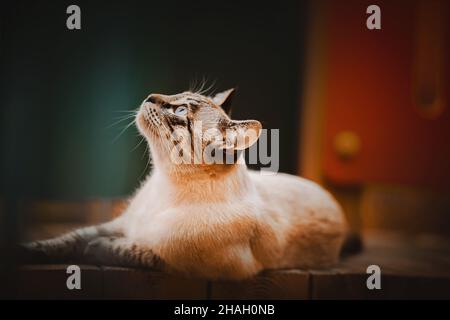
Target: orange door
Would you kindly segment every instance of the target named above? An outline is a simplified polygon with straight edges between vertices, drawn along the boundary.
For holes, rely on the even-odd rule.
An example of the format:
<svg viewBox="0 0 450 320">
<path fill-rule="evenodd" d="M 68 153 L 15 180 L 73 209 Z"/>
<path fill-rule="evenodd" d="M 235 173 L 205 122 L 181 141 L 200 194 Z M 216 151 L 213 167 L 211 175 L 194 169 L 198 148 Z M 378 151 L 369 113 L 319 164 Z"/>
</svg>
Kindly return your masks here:
<svg viewBox="0 0 450 320">
<path fill-rule="evenodd" d="M 450 186 L 450 116 L 449 112 L 450 72 L 449 53 L 450 33 L 449 4 L 445 1 L 376 1 L 381 9 L 382 30 L 367 30 L 366 25 L 366 9 L 372 1 L 331 1 L 330 6 L 328 32 L 328 64 L 326 89 L 324 151 L 324 173 L 327 179 L 338 184 L 386 183 L 434 186 Z"/>
</svg>

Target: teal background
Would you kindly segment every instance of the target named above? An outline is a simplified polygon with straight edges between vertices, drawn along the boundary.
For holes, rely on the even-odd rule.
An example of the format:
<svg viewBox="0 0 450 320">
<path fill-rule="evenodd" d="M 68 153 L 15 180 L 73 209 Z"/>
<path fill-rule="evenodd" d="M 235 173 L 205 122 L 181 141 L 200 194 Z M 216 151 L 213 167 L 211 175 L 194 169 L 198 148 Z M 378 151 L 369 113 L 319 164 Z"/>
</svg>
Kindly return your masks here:
<svg viewBox="0 0 450 320">
<path fill-rule="evenodd" d="M 82 30 L 72 32 L 66 28 L 66 8 L 73 2 L 61 1 L 18 1 L 2 10 L 1 63 L 1 107 L 2 193 L 16 197 L 37 197 L 63 199 L 122 196 L 131 193 L 148 171 L 144 142 L 133 151 L 139 140 L 133 126 L 114 142 L 124 125 L 110 126 L 122 115 L 121 110 L 134 110 L 150 92 L 175 93 L 188 89 L 190 82 L 208 79 L 209 83 L 216 82 L 215 89 L 222 90 L 236 86 L 238 90 L 232 115 L 237 119 L 256 118 L 267 128 L 280 128 L 280 166 L 282 171 L 295 172 L 297 164 L 297 152 L 300 91 L 303 61 L 306 4 L 302 2 L 273 3 L 266 5 L 258 2 L 243 4 L 231 1 L 166 2 L 138 1 L 75 1 L 82 11 Z"/>
</svg>

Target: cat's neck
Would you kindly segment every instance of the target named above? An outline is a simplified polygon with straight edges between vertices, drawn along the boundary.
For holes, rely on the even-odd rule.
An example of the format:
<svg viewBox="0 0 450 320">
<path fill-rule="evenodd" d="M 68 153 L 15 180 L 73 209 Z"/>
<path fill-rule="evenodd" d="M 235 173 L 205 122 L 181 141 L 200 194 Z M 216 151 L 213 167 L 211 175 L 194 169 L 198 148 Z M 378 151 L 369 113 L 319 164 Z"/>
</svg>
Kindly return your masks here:
<svg viewBox="0 0 450 320">
<path fill-rule="evenodd" d="M 248 174 L 248 170 L 245 164 L 232 164 L 228 165 L 186 165 L 171 171 L 161 170 L 155 168 L 154 175 L 161 185 L 173 197 L 174 201 L 190 203 L 209 202 L 217 202 L 226 201 L 230 199 L 238 199 L 247 195 L 252 190 L 253 186 L 250 178 Z"/>
<path fill-rule="evenodd" d="M 173 163 L 161 153 L 152 145 L 150 145 L 150 155 L 153 161 L 153 170 L 150 181 L 154 184 L 162 198 L 167 196 L 167 200 L 178 202 L 190 203 L 209 202 L 220 202 L 247 196 L 254 188 L 242 153 L 238 157 L 234 163 L 230 164 L 181 164 L 177 165 Z"/>
</svg>

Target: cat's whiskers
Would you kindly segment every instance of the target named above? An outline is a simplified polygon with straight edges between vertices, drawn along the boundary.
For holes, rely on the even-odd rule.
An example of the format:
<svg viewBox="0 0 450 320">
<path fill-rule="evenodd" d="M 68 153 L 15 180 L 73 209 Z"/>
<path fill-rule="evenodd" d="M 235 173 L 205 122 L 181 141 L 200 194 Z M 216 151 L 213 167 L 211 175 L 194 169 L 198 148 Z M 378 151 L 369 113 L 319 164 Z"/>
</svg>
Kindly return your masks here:
<svg viewBox="0 0 450 320">
<path fill-rule="evenodd" d="M 118 120 L 106 127 L 109 128 L 110 128 L 122 122 L 130 119 L 135 117 L 136 115 L 136 113 L 132 113 L 134 114 L 127 115 L 123 117 L 119 117 L 114 119 L 118 119 Z"/>
<path fill-rule="evenodd" d="M 214 82 L 209 87 L 205 89 L 206 84 L 207 86 L 208 80 L 203 74 L 201 81 L 197 85 L 197 80 L 194 81 L 194 85 L 190 85 L 189 90 L 191 92 L 195 94 L 201 94 L 209 90 L 214 86 L 216 81 L 214 79 Z"/>
<path fill-rule="evenodd" d="M 152 165 L 153 164 L 151 155 L 149 151 L 149 147 L 148 144 L 145 144 L 145 148 L 144 152 L 142 156 L 142 158 L 143 160 L 145 156 L 148 155 L 148 161 L 147 161 L 145 166 L 140 176 L 141 179 L 144 174 L 145 174 L 150 164 L 151 167 Z"/>
<path fill-rule="evenodd" d="M 198 94 L 202 95 L 206 95 L 208 92 L 209 91 L 216 85 L 217 80 L 213 80 L 213 82 L 206 88 L 196 92 Z M 206 81 L 205 84 L 207 83 Z"/>
<path fill-rule="evenodd" d="M 113 139 L 112 143 L 114 143 L 121 137 L 124 132 L 134 124 L 135 124 L 136 120 L 136 119 L 137 118 L 133 117 L 132 121 L 125 126 L 117 136 Z"/>
<path fill-rule="evenodd" d="M 198 83 L 197 78 L 195 78 L 195 80 L 191 83 L 194 85 L 190 85 L 189 90 L 189 91 L 194 93 L 198 91 L 201 87 L 202 86 L 202 82 Z M 204 81 L 204 78 L 201 80 Z"/>
<path fill-rule="evenodd" d="M 115 110 L 112 112 L 123 113 L 136 113 L 140 110 L 136 109 L 138 110 Z"/>
<path fill-rule="evenodd" d="M 138 143 L 130 152 L 133 152 L 134 151 L 141 145 L 145 138 L 141 136 L 140 141 Z"/>
</svg>

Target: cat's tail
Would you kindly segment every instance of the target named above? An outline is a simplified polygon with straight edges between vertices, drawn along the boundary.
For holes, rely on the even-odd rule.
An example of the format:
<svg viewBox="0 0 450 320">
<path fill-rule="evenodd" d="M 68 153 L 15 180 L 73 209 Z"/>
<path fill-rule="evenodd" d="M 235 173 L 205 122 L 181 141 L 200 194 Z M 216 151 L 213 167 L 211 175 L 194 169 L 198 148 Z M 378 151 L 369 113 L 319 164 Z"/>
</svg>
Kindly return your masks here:
<svg viewBox="0 0 450 320">
<path fill-rule="evenodd" d="M 359 253 L 363 251 L 364 247 L 363 241 L 360 233 L 353 231 L 349 231 L 351 232 L 348 232 L 344 240 L 343 246 L 342 246 L 340 254 L 341 257 L 345 257 Z"/>
</svg>

